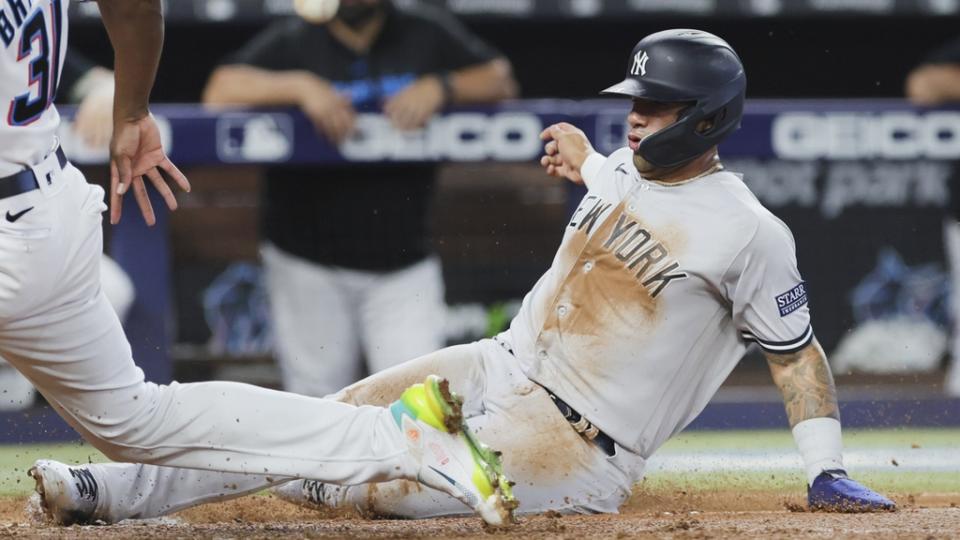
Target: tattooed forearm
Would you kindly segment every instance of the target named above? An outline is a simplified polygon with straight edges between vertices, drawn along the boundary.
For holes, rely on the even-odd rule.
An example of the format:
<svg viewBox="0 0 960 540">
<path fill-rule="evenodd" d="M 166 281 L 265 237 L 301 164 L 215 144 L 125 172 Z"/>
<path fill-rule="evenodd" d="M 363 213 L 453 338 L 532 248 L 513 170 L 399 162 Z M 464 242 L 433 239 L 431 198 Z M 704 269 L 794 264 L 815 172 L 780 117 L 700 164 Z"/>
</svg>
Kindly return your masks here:
<svg viewBox="0 0 960 540">
<path fill-rule="evenodd" d="M 783 397 L 788 418 L 791 427 L 804 420 L 821 417 L 839 418 L 839 414 L 835 389 L 832 375 L 824 353 L 818 342 L 815 339 L 812 343 L 797 353 L 782 355 L 765 353 L 775 383 L 779 388 Z"/>
</svg>

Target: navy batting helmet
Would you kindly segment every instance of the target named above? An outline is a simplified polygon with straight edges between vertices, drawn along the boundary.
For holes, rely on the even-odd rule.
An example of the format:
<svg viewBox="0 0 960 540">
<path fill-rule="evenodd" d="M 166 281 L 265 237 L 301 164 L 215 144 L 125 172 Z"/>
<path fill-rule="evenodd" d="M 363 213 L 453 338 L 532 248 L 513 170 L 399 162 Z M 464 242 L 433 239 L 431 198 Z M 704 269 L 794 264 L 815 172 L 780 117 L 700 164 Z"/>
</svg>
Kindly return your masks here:
<svg viewBox="0 0 960 540">
<path fill-rule="evenodd" d="M 689 162 L 723 140 L 740 126 L 745 98 L 746 76 L 741 61 L 730 45 L 717 36 L 703 31 L 687 29 L 671 29 L 651 34 L 636 44 L 629 59 L 626 79 L 601 92 L 661 102 L 691 102 L 691 106 L 680 112 L 677 122 L 643 139 L 635 153 L 653 165 L 663 168 L 674 168 Z"/>
</svg>

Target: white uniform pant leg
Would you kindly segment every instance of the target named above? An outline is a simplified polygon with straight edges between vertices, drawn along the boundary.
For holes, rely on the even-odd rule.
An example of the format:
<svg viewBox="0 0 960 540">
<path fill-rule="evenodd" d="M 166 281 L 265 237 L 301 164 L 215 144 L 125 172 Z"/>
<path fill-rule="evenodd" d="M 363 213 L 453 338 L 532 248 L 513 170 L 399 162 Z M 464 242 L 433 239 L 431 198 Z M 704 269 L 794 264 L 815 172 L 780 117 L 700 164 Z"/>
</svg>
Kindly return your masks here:
<svg viewBox="0 0 960 540">
<path fill-rule="evenodd" d="M 443 323 L 445 318 L 444 287 L 440 260 L 436 257 L 431 257 L 409 267 L 396 271 L 382 274 L 370 281 L 363 291 L 359 314 L 361 326 L 362 345 L 371 374 L 440 349 L 445 343 Z"/>
<path fill-rule="evenodd" d="M 0 411 L 16 411 L 29 408 L 33 404 L 36 392 L 32 384 L 12 366 L 0 357 Z"/>
<path fill-rule="evenodd" d="M 101 258 L 101 285 L 111 305 L 123 322 L 134 298 L 132 282 L 119 265 L 104 254 Z M 31 383 L 13 367 L 8 364 L 4 359 L 0 358 L 0 411 L 11 411 L 29 408 L 33 404 L 36 392 Z"/>
<path fill-rule="evenodd" d="M 4 224 L 0 236 L 0 354 L 26 376 L 69 423 L 111 459 L 209 470 L 315 478 L 338 483 L 381 481 L 415 474 L 402 437 L 387 409 L 352 405 L 268 390 L 244 384 L 222 382 L 161 385 L 144 382 L 142 371 L 136 367 L 119 321 L 99 286 L 99 264 L 102 247 L 101 217 L 104 190 L 87 184 L 79 171 L 69 166 L 55 184 L 56 191 L 45 189 L 0 201 L 0 213 L 26 203 L 34 208 L 11 228 Z"/>
<path fill-rule="evenodd" d="M 21 370 L 69 423 L 112 460 L 138 462 L 222 471 L 320 478 L 339 483 L 351 483 L 398 475 L 391 469 L 407 464 L 405 444 L 387 409 L 375 407 L 355 407 L 336 402 L 264 389 L 249 385 L 223 382 L 159 385 L 144 382 L 142 372 L 134 366 L 120 326 L 104 296 L 55 323 L 48 319 L 29 328 L 17 328 L 17 342 L 10 344 L 10 331 L 3 331 L 3 355 Z M 44 341 L 53 333 L 57 338 Z"/>
<path fill-rule="evenodd" d="M 952 327 L 950 352 L 951 358 L 948 368 L 944 388 L 946 394 L 953 396 L 960 396 L 960 222 L 948 217 L 943 223 L 943 236 L 946 255 L 951 278 L 951 301 L 950 305 L 952 318 Z"/>
<path fill-rule="evenodd" d="M 95 518 L 113 524 L 128 519 L 144 519 L 160 517 L 204 503 L 229 500 L 289 481 L 286 477 L 252 475 L 129 463 L 104 463 L 85 466 L 92 472 L 100 487 Z"/>
<path fill-rule="evenodd" d="M 343 271 L 319 265 L 287 253 L 267 243 L 261 249 L 275 338 L 277 358 L 285 391 L 312 396 L 321 396 L 334 392 L 359 379 L 361 375 L 358 323 L 358 300 Z"/>
<path fill-rule="evenodd" d="M 147 465 L 125 464 L 106 464 L 90 466 L 101 488 L 101 498 L 96 515 L 111 522 L 158 517 L 195 505 L 225 500 L 284 482 L 275 476 L 233 474 Z M 410 385 L 420 382 L 429 374 L 437 374 L 450 380 L 452 389 L 465 398 L 464 411 L 469 417 L 481 414 L 481 398 L 485 384 L 479 343 L 451 347 L 400 365 L 359 382 L 329 397 L 355 405 L 366 404 L 383 406 L 392 403 L 401 392 Z M 437 492 L 447 502 L 462 503 Z"/>
</svg>

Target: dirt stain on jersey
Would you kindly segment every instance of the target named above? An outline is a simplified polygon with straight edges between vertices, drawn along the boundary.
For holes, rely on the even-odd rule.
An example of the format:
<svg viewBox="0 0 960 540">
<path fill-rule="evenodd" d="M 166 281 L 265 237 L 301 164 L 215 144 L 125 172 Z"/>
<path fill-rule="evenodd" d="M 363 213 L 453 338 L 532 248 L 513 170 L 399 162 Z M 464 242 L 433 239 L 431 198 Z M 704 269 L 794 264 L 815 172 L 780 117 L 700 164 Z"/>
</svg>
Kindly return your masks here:
<svg viewBox="0 0 960 540">
<path fill-rule="evenodd" d="M 582 233 L 570 240 L 579 240 L 582 247 L 568 256 L 577 254 L 552 306 L 546 308 L 547 315 L 541 336 L 545 344 L 556 345 L 576 356 L 569 359 L 579 369 L 591 372 L 602 378 L 618 373 L 616 363 L 602 359 L 619 359 L 627 362 L 643 351 L 638 345 L 658 327 L 663 312 L 659 307 L 662 292 L 674 281 L 686 278 L 687 274 L 680 269 L 678 257 L 687 245 L 686 235 L 678 225 L 652 227 L 625 210 L 626 200 L 615 207 L 589 240 Z"/>
</svg>

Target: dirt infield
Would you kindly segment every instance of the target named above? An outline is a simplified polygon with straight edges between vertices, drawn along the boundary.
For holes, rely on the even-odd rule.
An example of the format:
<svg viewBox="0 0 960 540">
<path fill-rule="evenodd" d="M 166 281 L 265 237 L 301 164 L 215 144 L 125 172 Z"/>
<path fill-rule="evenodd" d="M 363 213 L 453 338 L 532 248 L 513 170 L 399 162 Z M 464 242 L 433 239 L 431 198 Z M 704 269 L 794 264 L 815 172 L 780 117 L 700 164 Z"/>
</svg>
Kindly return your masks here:
<svg viewBox="0 0 960 540">
<path fill-rule="evenodd" d="M 802 498 L 762 492 L 737 493 L 727 491 L 690 493 L 678 491 L 651 493 L 638 492 L 619 515 L 589 516 L 529 515 L 508 531 L 486 531 L 477 518 L 453 518 L 416 521 L 362 519 L 350 513 L 325 514 L 299 509 L 268 496 L 251 497 L 185 511 L 167 520 L 116 525 L 61 528 L 35 524 L 26 516 L 24 498 L 0 498 L 0 538 L 38 537 L 43 538 L 250 538 L 375 538 L 394 539 L 417 538 L 522 538 L 526 539 L 557 538 L 582 539 L 605 538 L 827 538 L 843 537 L 899 539 L 955 538 L 960 534 L 960 494 L 919 494 L 895 496 L 901 510 L 894 513 L 851 515 L 802 512 Z"/>
</svg>

